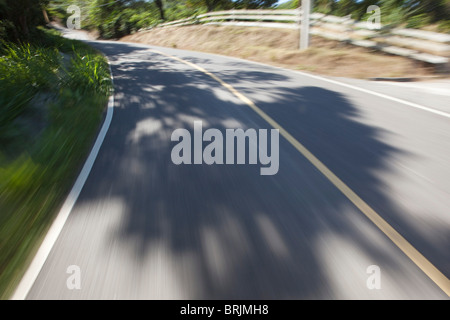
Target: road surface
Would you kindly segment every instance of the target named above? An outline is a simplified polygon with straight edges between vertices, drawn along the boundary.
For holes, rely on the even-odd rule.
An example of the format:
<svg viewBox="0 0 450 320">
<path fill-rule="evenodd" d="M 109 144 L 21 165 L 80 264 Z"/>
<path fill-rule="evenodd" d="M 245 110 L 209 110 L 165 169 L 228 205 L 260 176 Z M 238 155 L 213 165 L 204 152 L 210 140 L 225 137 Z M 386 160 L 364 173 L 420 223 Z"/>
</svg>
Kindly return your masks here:
<svg viewBox="0 0 450 320">
<path fill-rule="evenodd" d="M 216 55 L 118 42 L 91 42 L 110 59 L 115 85 L 115 103 L 112 121 L 99 153 L 82 191 L 38 275 L 26 295 L 26 299 L 449 299 L 446 293 L 383 232 L 337 187 L 285 137 L 280 137 L 279 170 L 275 176 L 261 176 L 258 165 L 176 165 L 171 162 L 172 132 L 180 127 L 193 131 L 194 121 L 202 121 L 204 129 L 215 128 L 221 131 L 232 128 L 273 129 L 271 125 L 221 83 L 193 66 L 168 56 L 174 56 L 207 70 L 246 97 L 309 151 L 446 277 L 450 277 L 450 118 L 432 110 L 448 111 L 449 95 L 423 91 L 421 95 L 421 109 L 383 96 L 387 95 L 417 103 L 414 97 L 415 88 L 374 84 L 363 81 L 312 77 L 301 73 Z M 81 289 L 68 289 L 69 266 L 79 266 Z M 381 288 L 370 289 L 368 266 L 379 266 Z M 351 86 L 373 90 L 382 96 L 359 90 Z"/>
</svg>

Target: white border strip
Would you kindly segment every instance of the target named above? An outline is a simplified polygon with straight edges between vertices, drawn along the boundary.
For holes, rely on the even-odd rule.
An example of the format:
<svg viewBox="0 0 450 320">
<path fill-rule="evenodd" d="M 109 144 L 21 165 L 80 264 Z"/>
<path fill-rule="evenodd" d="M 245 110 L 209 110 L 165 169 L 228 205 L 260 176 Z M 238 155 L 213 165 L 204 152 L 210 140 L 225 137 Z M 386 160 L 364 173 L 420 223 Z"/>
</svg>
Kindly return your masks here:
<svg viewBox="0 0 450 320">
<path fill-rule="evenodd" d="M 111 123 L 113 115 L 114 103 L 114 91 L 109 98 L 106 116 L 104 122 L 93 147 L 77 179 L 58 214 L 56 218 L 52 224 L 35 256 L 12 296 L 10 300 L 24 300 L 27 296 L 34 283 L 62 230 L 68 217 L 72 210 L 89 175 Z M 109 60 L 108 62 L 111 78 L 113 85 L 113 76 Z"/>
</svg>

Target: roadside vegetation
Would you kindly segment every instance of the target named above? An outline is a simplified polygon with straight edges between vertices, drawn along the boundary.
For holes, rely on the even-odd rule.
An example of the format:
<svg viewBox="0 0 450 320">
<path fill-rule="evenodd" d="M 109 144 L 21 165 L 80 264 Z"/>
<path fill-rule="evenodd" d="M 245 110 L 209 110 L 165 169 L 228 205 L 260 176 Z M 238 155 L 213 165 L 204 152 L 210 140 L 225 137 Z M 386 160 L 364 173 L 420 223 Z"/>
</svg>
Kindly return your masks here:
<svg viewBox="0 0 450 320">
<path fill-rule="evenodd" d="M 372 13 L 367 13 L 367 8 L 371 5 L 376 5 L 380 7 L 381 19 L 381 23 L 390 27 L 420 28 L 438 32 L 450 32 L 450 0 L 337 0 L 314 0 L 314 11 L 326 14 L 340 16 L 346 16 L 350 15 L 354 20 L 367 20 Z M 291 0 L 278 6 L 279 9 L 293 9 L 298 7 L 302 0 Z"/>
<path fill-rule="evenodd" d="M 135 32 L 143 28 L 151 27 L 163 22 L 181 19 L 211 11 L 218 10 L 266 8 L 272 7 L 278 0 L 155 0 L 151 1 L 131 0 L 51 0 L 46 8 L 50 16 L 61 21 L 65 21 L 70 17 L 71 13 L 67 11 L 68 6 L 72 4 L 80 7 L 82 12 L 82 19 L 81 24 L 84 29 L 92 31 L 97 31 L 100 37 L 104 39 L 116 39 Z"/>
<path fill-rule="evenodd" d="M 163 22 L 181 19 L 212 11 L 236 9 L 256 9 L 260 8 L 283 9 L 291 9 L 298 8 L 302 0 L 293 0 L 277 5 L 277 0 L 146 0 L 49 0 L 46 7 L 50 17 L 64 21 L 72 15 L 66 11 L 70 4 L 78 5 L 81 9 L 82 27 L 88 30 L 96 30 L 101 38 L 107 39 L 118 38 L 134 33 L 143 28 L 151 27 Z M 450 0 L 313 0 L 313 11 L 332 15 L 343 16 L 351 15 L 354 20 L 367 20 L 372 13 L 367 13 L 367 8 L 371 5 L 376 5 L 380 7 L 382 24 L 392 27 L 400 26 L 410 28 L 420 28 L 440 32 L 450 32 Z"/>
<path fill-rule="evenodd" d="M 22 40 L 0 42 L 0 225 L 0 299 L 6 299 L 11 295 L 41 241 L 73 183 L 89 151 L 101 122 L 111 88 L 111 83 L 108 64 L 106 60 L 101 54 L 82 42 L 64 39 L 55 31 L 41 27 L 32 31 L 33 39 L 22 34 Z"/>
</svg>

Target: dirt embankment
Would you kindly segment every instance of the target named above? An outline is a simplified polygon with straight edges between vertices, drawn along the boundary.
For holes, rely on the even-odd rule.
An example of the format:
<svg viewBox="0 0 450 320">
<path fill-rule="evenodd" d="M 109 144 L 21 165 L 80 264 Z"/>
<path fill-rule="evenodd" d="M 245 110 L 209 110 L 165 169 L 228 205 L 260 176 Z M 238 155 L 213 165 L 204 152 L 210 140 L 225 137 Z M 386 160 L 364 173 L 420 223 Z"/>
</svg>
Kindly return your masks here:
<svg viewBox="0 0 450 320">
<path fill-rule="evenodd" d="M 187 26 L 156 29 L 127 36 L 120 41 L 136 42 L 154 45 L 207 52 L 237 57 L 292 69 L 327 75 L 360 78 L 383 77 L 408 77 L 427 76 L 433 74 L 433 68 L 422 63 L 405 58 L 381 53 L 371 50 L 313 36 L 310 48 L 304 51 L 297 50 L 299 38 L 298 31 L 277 29 L 210 26 Z"/>
</svg>

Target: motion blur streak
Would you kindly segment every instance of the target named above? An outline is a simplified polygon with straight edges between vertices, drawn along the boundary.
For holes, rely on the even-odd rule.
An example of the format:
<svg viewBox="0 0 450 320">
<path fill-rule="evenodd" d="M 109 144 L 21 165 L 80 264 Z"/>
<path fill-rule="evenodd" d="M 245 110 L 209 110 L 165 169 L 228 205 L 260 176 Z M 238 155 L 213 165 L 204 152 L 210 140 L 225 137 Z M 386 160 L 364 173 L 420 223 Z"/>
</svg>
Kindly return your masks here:
<svg viewBox="0 0 450 320">
<path fill-rule="evenodd" d="M 177 166 L 171 162 L 171 134 L 177 127 L 192 130 L 193 120 L 201 120 L 205 129 L 216 128 L 223 132 L 232 125 L 241 128 L 271 129 L 270 125 L 231 92 L 209 76 L 190 66 L 149 51 L 149 47 L 133 44 L 109 42 L 91 42 L 108 56 L 115 78 L 115 107 L 113 120 L 88 179 L 61 233 L 28 295 L 28 299 L 336 299 L 348 298 L 369 299 L 448 299 L 447 295 L 414 264 L 319 171 L 285 139 L 280 139 L 280 170 L 275 176 L 259 176 L 259 168 L 249 165 L 221 166 L 217 165 Z M 445 275 L 450 274 L 450 218 L 447 211 L 450 206 L 450 134 L 448 119 L 359 91 L 297 73 L 225 57 L 158 47 L 157 50 L 195 64 L 216 76 L 246 97 L 315 156 Z M 69 290 L 66 285 L 67 269 L 72 264 L 81 269 L 81 290 Z M 368 265 L 378 265 L 381 271 L 381 289 L 370 290 L 366 285 Z M 407 87 L 382 87 L 379 93 L 413 97 Z M 445 96 L 426 95 L 429 108 L 448 105 Z M 361 80 L 361 86 L 372 85 Z"/>
</svg>

